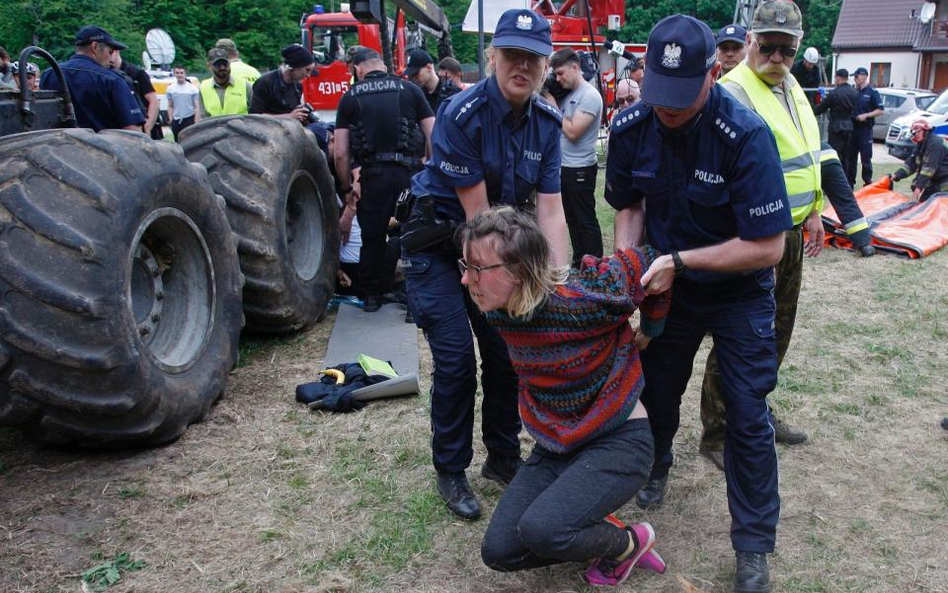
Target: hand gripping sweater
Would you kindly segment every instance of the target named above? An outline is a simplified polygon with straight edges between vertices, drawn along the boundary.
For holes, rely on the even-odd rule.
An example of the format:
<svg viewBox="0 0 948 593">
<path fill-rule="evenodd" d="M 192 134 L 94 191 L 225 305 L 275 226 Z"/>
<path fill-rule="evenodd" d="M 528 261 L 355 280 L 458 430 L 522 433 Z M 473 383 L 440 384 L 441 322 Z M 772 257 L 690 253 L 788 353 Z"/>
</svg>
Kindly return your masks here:
<svg viewBox="0 0 948 593">
<path fill-rule="evenodd" d="M 670 291 L 647 297 L 639 280 L 657 256 L 652 248 L 627 249 L 602 260 L 586 255 L 578 269 L 572 270 L 566 283 L 560 286 L 537 308 L 529 319 L 511 317 L 501 310 L 488 313 L 486 318 L 507 343 L 512 364 L 519 377 L 519 407 L 523 424 L 542 447 L 557 453 L 569 452 L 626 421 L 635 407 L 644 384 L 642 370 L 629 319 L 638 306 L 641 310 L 640 327 L 647 336 L 655 337 L 661 333 L 670 304 Z"/>
</svg>

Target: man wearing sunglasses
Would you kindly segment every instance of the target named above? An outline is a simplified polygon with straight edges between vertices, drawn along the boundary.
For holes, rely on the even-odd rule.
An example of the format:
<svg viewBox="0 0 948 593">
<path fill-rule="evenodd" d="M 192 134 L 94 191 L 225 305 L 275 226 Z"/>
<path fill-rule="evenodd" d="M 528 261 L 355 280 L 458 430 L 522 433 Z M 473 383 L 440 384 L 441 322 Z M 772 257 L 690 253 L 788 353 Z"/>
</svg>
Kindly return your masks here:
<svg viewBox="0 0 948 593">
<path fill-rule="evenodd" d="M 618 80 L 616 88 L 615 101 L 615 105 L 617 112 L 622 110 L 638 101 L 640 96 L 640 86 L 636 81 L 630 78 Z"/>
<path fill-rule="evenodd" d="M 811 107 L 799 84 L 790 73 L 803 34 L 801 11 L 791 0 L 773 0 L 761 3 L 755 12 L 746 39 L 747 59 L 721 79 L 721 85 L 743 104 L 758 113 L 768 125 L 776 138 L 794 226 L 786 235 L 783 256 L 776 268 L 777 281 L 774 291 L 777 306 L 775 326 L 779 366 L 788 348 L 793 328 L 801 285 L 803 256 L 815 257 L 821 252 L 824 234 L 821 218 L 823 195 L 821 187 L 821 146 L 819 128 Z M 702 418 L 705 428 L 700 451 L 720 465 L 724 433 L 723 395 L 716 355 L 713 350 L 707 362 L 702 391 Z M 785 444 L 798 444 L 807 440 L 807 435 L 774 417 L 776 441 Z M 804 243 L 804 229 L 809 236 Z"/>
<path fill-rule="evenodd" d="M 118 73 L 109 69 L 109 60 L 114 51 L 126 49 L 126 45 L 114 40 L 105 30 L 95 26 L 85 26 L 75 36 L 75 54 L 68 60 L 60 64 L 75 110 L 78 126 L 99 131 L 103 129 L 124 129 L 141 131 L 146 118 L 132 91 Z M 41 77 L 40 87 L 45 90 L 61 91 L 60 78 L 48 68 Z"/>
</svg>

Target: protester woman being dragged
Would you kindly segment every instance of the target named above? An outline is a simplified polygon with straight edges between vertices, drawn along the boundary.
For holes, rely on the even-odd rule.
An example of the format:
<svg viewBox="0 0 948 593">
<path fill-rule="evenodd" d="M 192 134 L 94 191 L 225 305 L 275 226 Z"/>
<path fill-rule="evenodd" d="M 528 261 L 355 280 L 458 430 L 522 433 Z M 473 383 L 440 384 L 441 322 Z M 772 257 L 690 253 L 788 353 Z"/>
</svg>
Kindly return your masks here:
<svg viewBox="0 0 948 593">
<path fill-rule="evenodd" d="M 653 443 L 645 408 L 638 400 L 644 383 L 638 352 L 661 333 L 670 302 L 670 292 L 647 296 L 639 280 L 658 255 L 651 247 L 627 249 L 602 260 L 586 255 L 579 269 L 569 271 L 551 266 L 549 247 L 534 218 L 506 206 L 480 213 L 460 230 L 463 257 L 459 262 L 463 281 L 476 305 L 507 344 L 511 362 L 519 377 L 519 407 L 523 424 L 538 443 L 498 502 L 482 545 L 482 557 L 488 568 L 512 571 L 572 561 L 593 561 L 585 576 L 592 585 L 617 585 L 627 578 L 636 564 L 660 571 L 665 567 L 653 550 L 656 535 L 648 522 L 620 528 L 609 515 L 627 503 L 647 480 L 653 460 Z M 640 329 L 633 329 L 628 320 L 638 306 L 641 312 Z"/>
</svg>

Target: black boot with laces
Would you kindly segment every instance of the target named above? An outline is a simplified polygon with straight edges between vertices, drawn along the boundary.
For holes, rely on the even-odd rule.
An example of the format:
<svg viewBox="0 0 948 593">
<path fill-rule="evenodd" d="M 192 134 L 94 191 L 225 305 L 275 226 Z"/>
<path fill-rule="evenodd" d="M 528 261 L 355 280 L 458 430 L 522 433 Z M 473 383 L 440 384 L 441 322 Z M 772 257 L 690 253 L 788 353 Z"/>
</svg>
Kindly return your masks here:
<svg viewBox="0 0 948 593">
<path fill-rule="evenodd" d="M 736 556 L 736 562 L 735 593 L 770 593 L 771 589 L 767 560 L 765 553 L 743 552 L 737 551 Z"/>
</svg>

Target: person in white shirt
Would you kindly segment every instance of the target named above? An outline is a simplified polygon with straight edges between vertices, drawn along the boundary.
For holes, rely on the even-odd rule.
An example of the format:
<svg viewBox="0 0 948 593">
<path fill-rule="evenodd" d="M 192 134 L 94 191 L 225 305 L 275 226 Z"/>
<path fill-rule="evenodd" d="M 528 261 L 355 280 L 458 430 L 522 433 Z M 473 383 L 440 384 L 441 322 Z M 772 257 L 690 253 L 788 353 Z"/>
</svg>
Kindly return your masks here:
<svg viewBox="0 0 948 593">
<path fill-rule="evenodd" d="M 559 108 L 562 113 L 561 160 L 561 182 L 562 200 L 572 247 L 572 266 L 577 267 L 584 255 L 603 256 L 603 245 L 601 232 L 596 214 L 595 192 L 598 163 L 596 147 L 603 105 L 602 97 L 594 87 L 584 79 L 578 54 L 572 49 L 564 48 L 554 53 L 549 62 L 552 71 L 560 85 L 568 92 L 559 102 Z"/>
<path fill-rule="evenodd" d="M 198 88 L 187 79 L 186 71 L 182 66 L 177 66 L 173 68 L 175 83 L 169 85 L 166 91 L 166 95 L 168 103 L 168 117 L 171 122 L 171 128 L 176 140 L 181 131 L 200 120 L 200 112 L 198 108 L 199 92 Z"/>
</svg>

